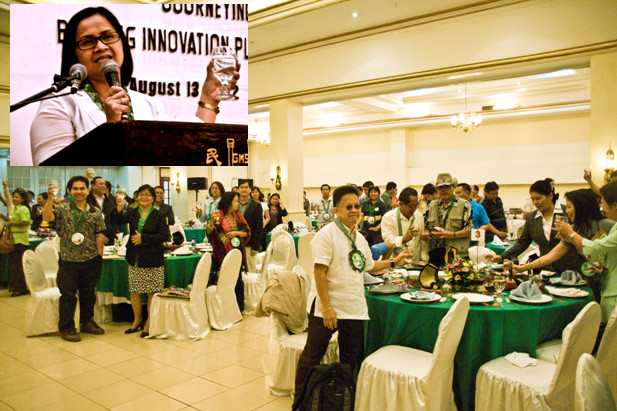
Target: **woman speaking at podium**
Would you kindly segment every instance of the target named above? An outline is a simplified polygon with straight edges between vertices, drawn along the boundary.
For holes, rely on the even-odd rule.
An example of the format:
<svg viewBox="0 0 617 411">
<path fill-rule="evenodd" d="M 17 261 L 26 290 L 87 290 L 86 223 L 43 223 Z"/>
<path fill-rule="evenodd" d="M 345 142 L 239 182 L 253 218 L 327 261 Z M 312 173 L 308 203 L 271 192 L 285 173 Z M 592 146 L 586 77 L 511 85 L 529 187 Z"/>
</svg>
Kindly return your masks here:
<svg viewBox="0 0 617 411">
<path fill-rule="evenodd" d="M 133 74 L 133 62 L 128 41 L 117 18 L 108 10 L 102 7 L 91 7 L 80 11 L 71 18 L 66 27 L 63 40 L 61 74 L 68 77 L 72 65 L 79 63 L 87 68 L 87 77 L 81 84 L 78 93 L 42 101 L 30 131 L 33 161 L 37 165 L 103 123 L 119 121 L 123 119 L 148 120 L 167 120 L 162 103 L 154 98 L 127 88 Z M 221 93 L 221 84 L 213 73 L 213 65 L 212 60 L 207 67 L 207 75 L 201 90 L 200 98 L 195 116 L 203 122 L 214 123 L 217 115 L 219 102 L 214 98 Z M 102 65 L 109 60 L 113 60 L 119 68 L 118 80 L 122 87 L 110 86 L 102 71 Z M 238 63 L 229 84 L 230 89 L 234 88 L 239 77 L 240 64 Z"/>
</svg>

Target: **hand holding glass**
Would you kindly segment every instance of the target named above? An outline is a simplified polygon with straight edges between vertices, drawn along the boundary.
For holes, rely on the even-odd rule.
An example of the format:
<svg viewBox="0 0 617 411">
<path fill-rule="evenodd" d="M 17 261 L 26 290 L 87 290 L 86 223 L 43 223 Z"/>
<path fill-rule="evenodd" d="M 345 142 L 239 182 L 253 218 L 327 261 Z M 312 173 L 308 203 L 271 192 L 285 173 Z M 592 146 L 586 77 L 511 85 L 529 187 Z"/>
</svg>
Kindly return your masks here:
<svg viewBox="0 0 617 411">
<path fill-rule="evenodd" d="M 60 185 L 58 181 L 54 179 L 49 182 L 49 184 L 53 186 L 53 193 L 55 197 L 59 192 L 60 190 Z"/>
<path fill-rule="evenodd" d="M 233 73 L 235 72 L 237 63 L 235 50 L 231 47 L 225 46 L 221 46 L 212 48 L 213 73 L 216 78 L 221 82 L 221 93 L 213 98 L 220 101 L 234 99 L 234 95 L 230 93 L 229 86 L 229 82 L 233 77 Z"/>
</svg>

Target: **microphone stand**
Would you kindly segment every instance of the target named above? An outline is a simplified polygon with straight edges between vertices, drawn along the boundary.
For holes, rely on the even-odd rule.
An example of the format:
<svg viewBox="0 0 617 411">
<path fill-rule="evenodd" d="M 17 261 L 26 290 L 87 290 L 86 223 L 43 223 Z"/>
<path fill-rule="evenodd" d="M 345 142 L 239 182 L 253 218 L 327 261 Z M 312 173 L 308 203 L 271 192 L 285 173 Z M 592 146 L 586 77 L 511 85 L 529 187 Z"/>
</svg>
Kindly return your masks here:
<svg viewBox="0 0 617 411">
<path fill-rule="evenodd" d="M 17 103 L 10 106 L 10 112 L 17 110 L 33 102 L 39 101 L 51 93 L 57 92 L 65 88 L 70 85 L 71 80 L 70 78 L 58 75 L 54 75 L 54 82 L 52 86 L 23 100 Z"/>
</svg>

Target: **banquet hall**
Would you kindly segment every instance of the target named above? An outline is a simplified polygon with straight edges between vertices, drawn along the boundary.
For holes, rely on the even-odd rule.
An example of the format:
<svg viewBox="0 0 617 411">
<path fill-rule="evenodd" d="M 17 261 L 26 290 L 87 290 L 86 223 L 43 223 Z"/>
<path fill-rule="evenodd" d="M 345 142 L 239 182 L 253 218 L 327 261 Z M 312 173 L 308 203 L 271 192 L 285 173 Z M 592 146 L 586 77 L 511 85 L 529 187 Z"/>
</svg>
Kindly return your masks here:
<svg viewBox="0 0 617 411">
<path fill-rule="evenodd" d="M 95 172 L 131 191 L 143 184 L 168 179 L 169 201 L 182 221 L 192 218 L 197 204 L 203 204 L 207 191 L 187 191 L 187 178 L 205 177 L 231 188 L 238 178 L 250 178 L 267 193 L 278 192 L 290 215 L 283 220 L 305 221 L 302 190 L 312 203 L 321 200 L 320 185 L 338 186 L 372 180 L 383 190 L 390 181 L 419 190 L 445 171 L 461 181 L 482 186 L 489 181 L 497 181 L 505 208 L 522 208 L 529 198 L 529 186 L 536 180 L 552 177 L 559 194 L 587 186 L 582 173 L 590 168 L 594 182 L 601 185 L 606 169 L 615 168 L 607 153 L 617 145 L 617 117 L 613 116 L 617 99 L 617 3 L 613 0 L 496 0 L 477 2 L 467 0 L 425 1 L 322 0 L 282 2 L 249 0 L 250 13 L 249 166 L 233 168 L 179 167 L 98 167 Z M 7 290 L 0 290 L 1 338 L 0 406 L 6 409 L 132 409 L 147 406 L 156 409 L 290 409 L 291 398 L 273 396 L 269 390 L 279 347 L 262 320 L 248 315 L 228 331 L 212 332 L 202 342 L 127 339 L 123 332 L 127 324 L 102 324 L 108 334 L 71 345 L 54 336 L 24 338 L 27 318 L 31 309 L 30 297 L 8 298 Z M 69 167 L 25 169 L 10 166 L 8 109 L 0 129 L 0 176 L 17 186 L 43 191 L 49 178 L 61 179 L 84 170 Z M 9 9 L 5 1 L 0 8 L 1 49 L 0 98 L 8 107 Z M 479 113 L 483 122 L 467 130 L 452 125 L 452 117 L 468 113 Z"/>
</svg>

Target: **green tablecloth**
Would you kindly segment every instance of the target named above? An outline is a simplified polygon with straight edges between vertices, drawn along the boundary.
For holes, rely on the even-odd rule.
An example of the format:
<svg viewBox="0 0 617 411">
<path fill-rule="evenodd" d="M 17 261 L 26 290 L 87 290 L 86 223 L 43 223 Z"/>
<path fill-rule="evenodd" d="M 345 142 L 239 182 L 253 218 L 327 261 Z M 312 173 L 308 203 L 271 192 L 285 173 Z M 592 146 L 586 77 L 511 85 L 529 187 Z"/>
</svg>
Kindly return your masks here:
<svg viewBox="0 0 617 411">
<path fill-rule="evenodd" d="M 0 254 L 0 283 L 5 282 L 7 283 L 10 282 L 11 276 L 10 277 L 9 265 L 8 254 Z M 30 246 L 29 244 L 29 249 L 34 250 L 38 245 L 47 240 L 43 238 L 29 238 Z"/>
<path fill-rule="evenodd" d="M 128 286 L 128 264 L 125 258 L 115 258 L 111 259 L 104 259 L 101 276 L 96 286 L 96 291 L 101 292 L 112 292 L 114 297 L 123 297 L 130 300 L 130 294 Z M 191 283 L 196 267 L 202 254 L 198 254 L 187 256 L 176 256 L 166 258 L 164 262 L 165 282 L 165 288 L 173 285 L 181 287 L 185 287 Z"/>
<path fill-rule="evenodd" d="M 504 308 L 479 305 L 471 306 L 463 334 L 456 353 L 453 386 L 457 406 L 459 410 L 474 410 L 475 385 L 476 375 L 481 365 L 491 360 L 515 351 L 528 353 L 533 357 L 539 343 L 555 338 L 561 338 L 561 333 L 566 326 L 589 301 L 593 301 L 591 290 L 586 288 L 590 293 L 589 298 L 570 299 L 560 298 L 564 303 L 552 302 L 548 304 L 535 306 L 519 304 L 519 307 L 504 302 Z M 400 345 L 432 352 L 438 335 L 439 323 L 453 303 L 448 302 L 425 305 L 409 303 L 401 300 L 399 296 L 377 296 L 366 293 L 370 319 L 366 324 L 365 352 L 367 356 L 381 347 L 388 345 Z"/>
<path fill-rule="evenodd" d="M 196 242 L 197 243 L 202 243 L 206 237 L 206 229 L 204 228 L 184 228 L 186 239 L 187 242 L 191 242 L 194 237 Z"/>
<path fill-rule="evenodd" d="M 299 236 L 296 234 L 291 234 L 293 238 L 295 246 L 296 253 L 296 257 L 298 254 L 298 246 Z M 266 238 L 266 247 L 267 247 L 271 240 L 272 233 L 267 233 Z"/>
<path fill-rule="evenodd" d="M 508 245 L 504 246 L 498 246 L 491 243 L 487 244 L 486 247 L 494 252 L 498 255 L 500 255 L 504 253 L 507 249 L 515 243 L 516 242 L 512 242 Z"/>
</svg>

